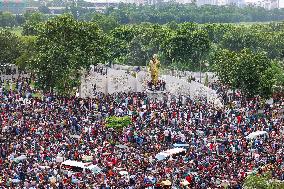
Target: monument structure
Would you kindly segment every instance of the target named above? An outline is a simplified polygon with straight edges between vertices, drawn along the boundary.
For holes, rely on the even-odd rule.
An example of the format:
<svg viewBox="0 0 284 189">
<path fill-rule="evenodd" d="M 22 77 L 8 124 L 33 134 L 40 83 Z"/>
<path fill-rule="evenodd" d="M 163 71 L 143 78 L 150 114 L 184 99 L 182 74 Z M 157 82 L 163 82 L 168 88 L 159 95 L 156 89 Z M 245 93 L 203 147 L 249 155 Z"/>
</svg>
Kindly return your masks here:
<svg viewBox="0 0 284 189">
<path fill-rule="evenodd" d="M 93 67 L 88 74 L 84 74 L 81 80 L 81 84 L 79 92 L 79 96 L 84 98 L 87 97 L 92 97 L 99 92 L 100 93 L 110 94 L 122 92 L 145 92 L 152 99 L 157 99 L 157 100 L 173 96 L 176 97 L 182 96 L 185 97 L 190 97 L 194 99 L 199 98 L 206 98 L 208 102 L 213 104 L 217 106 L 222 106 L 222 104 L 217 93 L 212 89 L 200 83 L 192 81 L 190 83 L 186 78 L 188 77 L 182 78 L 178 77 L 167 74 L 160 74 L 160 70 L 161 64 L 156 54 L 154 54 L 152 58 L 151 58 L 147 67 L 141 69 L 137 69 L 134 67 L 122 65 L 116 65 L 116 67 L 107 67 L 103 65 L 99 66 Z"/>
<path fill-rule="evenodd" d="M 151 81 L 154 86 L 157 86 L 158 81 L 159 77 L 159 75 L 160 61 L 158 59 L 156 54 L 154 54 L 152 59 L 150 61 L 149 65 L 149 69 L 151 76 Z"/>
<path fill-rule="evenodd" d="M 156 55 L 155 53 L 149 63 L 149 68 L 148 70 L 150 74 L 152 80 L 148 81 L 148 89 L 145 91 L 147 92 L 149 97 L 155 99 L 162 99 L 165 94 L 165 81 L 161 80 L 159 80 L 160 62 L 158 59 L 157 53 Z"/>
</svg>

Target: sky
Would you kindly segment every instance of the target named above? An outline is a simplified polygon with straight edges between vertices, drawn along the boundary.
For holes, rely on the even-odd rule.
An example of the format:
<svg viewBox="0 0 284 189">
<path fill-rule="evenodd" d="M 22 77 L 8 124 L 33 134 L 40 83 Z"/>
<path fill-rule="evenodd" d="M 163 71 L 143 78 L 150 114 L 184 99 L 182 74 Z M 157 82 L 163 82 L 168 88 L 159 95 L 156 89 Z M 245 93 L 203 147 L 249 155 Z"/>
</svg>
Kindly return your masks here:
<svg viewBox="0 0 284 189">
<path fill-rule="evenodd" d="M 284 0 L 280 0 L 279 4 L 280 6 L 280 7 L 284 8 Z"/>
</svg>

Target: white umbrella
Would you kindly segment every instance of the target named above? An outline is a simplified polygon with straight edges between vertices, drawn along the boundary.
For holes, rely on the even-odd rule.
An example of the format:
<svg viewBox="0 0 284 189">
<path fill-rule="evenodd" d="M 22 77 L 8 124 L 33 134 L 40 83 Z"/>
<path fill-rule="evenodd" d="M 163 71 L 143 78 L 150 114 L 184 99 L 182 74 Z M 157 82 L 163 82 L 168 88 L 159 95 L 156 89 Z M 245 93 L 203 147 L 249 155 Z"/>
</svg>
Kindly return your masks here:
<svg viewBox="0 0 284 189">
<path fill-rule="evenodd" d="M 129 148 L 125 145 L 116 145 L 116 147 L 124 149 Z"/>
<path fill-rule="evenodd" d="M 70 135 L 71 139 L 72 138 L 80 139 L 80 136 L 78 135 Z"/>
<path fill-rule="evenodd" d="M 120 175 L 128 175 L 128 172 L 126 171 L 120 171 L 120 173 L 119 171 Z"/>
<path fill-rule="evenodd" d="M 14 183 L 17 183 L 22 182 L 18 179 L 12 179 L 13 184 Z"/>
<path fill-rule="evenodd" d="M 180 183 L 184 186 L 186 186 L 190 184 L 187 180 L 184 180 Z"/>
</svg>

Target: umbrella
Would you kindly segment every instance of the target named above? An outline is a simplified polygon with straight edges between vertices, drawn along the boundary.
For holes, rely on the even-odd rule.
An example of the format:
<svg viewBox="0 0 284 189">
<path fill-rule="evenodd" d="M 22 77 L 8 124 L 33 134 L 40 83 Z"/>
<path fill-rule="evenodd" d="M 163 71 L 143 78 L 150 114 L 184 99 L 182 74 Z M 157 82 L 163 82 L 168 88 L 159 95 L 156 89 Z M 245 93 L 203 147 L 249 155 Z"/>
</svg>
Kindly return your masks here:
<svg viewBox="0 0 284 189">
<path fill-rule="evenodd" d="M 164 180 L 166 181 L 162 181 L 161 184 L 165 186 L 171 186 L 171 182 L 168 180 Z"/>
<path fill-rule="evenodd" d="M 57 164 L 58 163 L 63 162 L 64 158 L 63 160 L 63 157 L 57 156 L 56 159 Z"/>
<path fill-rule="evenodd" d="M 129 148 L 125 145 L 116 145 L 116 147 L 124 149 Z"/>
<path fill-rule="evenodd" d="M 119 171 L 120 175 L 128 175 L 128 172 L 126 171 L 120 171 L 120 173 Z"/>
<path fill-rule="evenodd" d="M 187 180 L 184 180 L 180 183 L 184 186 L 186 186 L 190 184 Z"/>
<path fill-rule="evenodd" d="M 21 181 L 18 179 L 12 179 L 12 182 L 15 183 L 19 183 Z"/>
<path fill-rule="evenodd" d="M 26 155 L 22 155 L 14 159 L 15 162 L 19 162 L 23 160 L 27 159 Z"/>
<path fill-rule="evenodd" d="M 70 135 L 71 139 L 72 138 L 80 139 L 80 136 L 78 135 Z"/>
</svg>

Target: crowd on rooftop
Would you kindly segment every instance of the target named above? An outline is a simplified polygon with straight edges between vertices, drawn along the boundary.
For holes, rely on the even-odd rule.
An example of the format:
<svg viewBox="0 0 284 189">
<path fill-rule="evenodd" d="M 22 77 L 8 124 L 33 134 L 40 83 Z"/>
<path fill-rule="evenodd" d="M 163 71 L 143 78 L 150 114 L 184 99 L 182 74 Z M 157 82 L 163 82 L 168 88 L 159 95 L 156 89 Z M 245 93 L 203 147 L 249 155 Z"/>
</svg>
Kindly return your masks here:
<svg viewBox="0 0 284 189">
<path fill-rule="evenodd" d="M 283 120 L 283 114 L 284 102 L 281 98 L 269 105 L 262 106 L 258 98 L 240 102 L 242 98 L 229 102 L 222 107 L 217 107 L 207 102 L 205 98 L 194 99 L 182 96 L 176 97 L 166 94 L 160 99 L 151 99 L 144 93 L 119 93 L 111 94 L 96 93 L 95 98 L 63 97 L 48 93 L 37 97 L 29 79 L 20 79 L 15 82 L 15 89 L 5 87 L 3 82 L 0 91 L 0 121 L 1 125 L 0 148 L 0 188 L 19 188 L 23 189 L 32 188 L 130 188 L 190 188 L 203 189 L 224 188 L 224 184 L 231 188 L 240 189 L 246 177 L 250 174 L 263 172 L 267 165 L 273 167 L 271 171 L 273 178 L 284 181 Z M 102 169 L 98 172 L 81 172 L 63 171 L 58 158 L 82 162 L 84 156 L 91 156 L 91 163 Z M 106 127 L 105 118 L 112 116 L 130 116 L 133 123 L 121 130 L 114 130 Z M 160 152 L 174 148 L 174 144 L 187 144 L 185 153 L 160 160 L 155 157 Z M 264 131 L 268 134 L 264 136 L 247 137 L 252 133 L 257 131 Z M 162 181 L 167 181 L 167 186 L 162 186 Z M 120 174 L 122 170 L 125 174 Z"/>
</svg>

